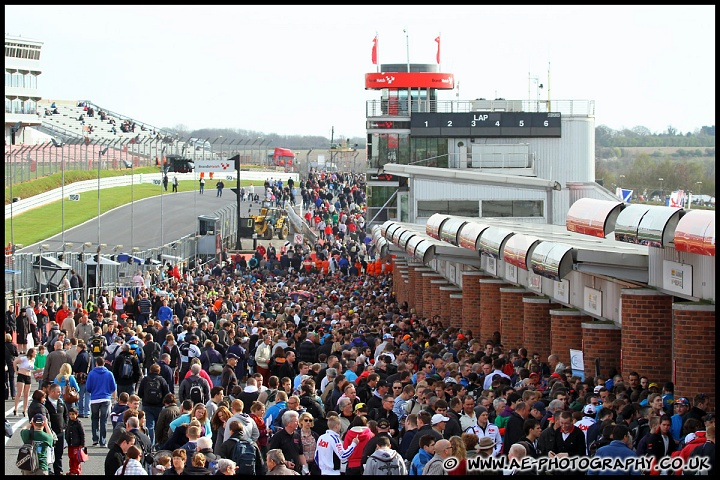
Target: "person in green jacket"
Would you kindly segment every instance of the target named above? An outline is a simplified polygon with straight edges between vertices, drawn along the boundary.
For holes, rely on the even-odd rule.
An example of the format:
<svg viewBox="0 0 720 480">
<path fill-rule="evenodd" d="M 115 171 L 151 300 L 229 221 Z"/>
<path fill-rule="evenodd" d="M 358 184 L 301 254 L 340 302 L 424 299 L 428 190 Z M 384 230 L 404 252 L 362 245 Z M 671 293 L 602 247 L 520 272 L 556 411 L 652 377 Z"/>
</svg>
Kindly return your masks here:
<svg viewBox="0 0 720 480">
<path fill-rule="evenodd" d="M 40 344 L 37 350 L 38 352 L 36 356 L 34 365 L 35 369 L 34 371 L 34 375 L 40 374 L 40 377 L 38 379 L 38 389 L 42 389 L 42 374 L 46 365 L 47 357 L 47 349 L 44 344 Z"/>
<path fill-rule="evenodd" d="M 54 446 L 54 442 L 50 425 L 46 418 L 43 414 L 39 413 L 33 416 L 31 423 L 28 428 L 21 429 L 21 438 L 24 443 L 29 443 L 32 434 L 32 442 L 37 447 L 38 457 L 38 471 L 24 473 L 26 475 L 49 475 L 48 450 Z"/>
</svg>

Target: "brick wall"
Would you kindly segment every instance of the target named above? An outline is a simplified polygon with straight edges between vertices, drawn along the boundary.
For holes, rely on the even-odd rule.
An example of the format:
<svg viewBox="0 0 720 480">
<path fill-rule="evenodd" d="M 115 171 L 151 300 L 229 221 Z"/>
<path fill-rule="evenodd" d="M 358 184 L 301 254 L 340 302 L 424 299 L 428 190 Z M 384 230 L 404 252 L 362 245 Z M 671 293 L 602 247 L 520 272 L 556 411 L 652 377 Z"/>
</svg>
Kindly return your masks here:
<svg viewBox="0 0 720 480">
<path fill-rule="evenodd" d="M 604 380 L 610 377 L 611 370 L 620 371 L 620 350 L 622 331 L 617 325 L 609 323 L 589 321 L 591 317 L 583 316 L 586 320 L 581 323 L 583 343 L 584 369 L 586 377 L 594 377 L 596 372 L 595 369 L 595 359 L 600 358 L 600 375 Z"/>
<path fill-rule="evenodd" d="M 522 298 L 524 313 L 524 321 L 522 345 L 527 349 L 529 353 L 536 352 L 550 352 L 551 346 L 550 336 L 551 330 L 551 326 L 550 309 L 559 308 L 559 305 L 555 304 L 547 297 L 533 295 Z"/>
<path fill-rule="evenodd" d="M 421 283 L 418 290 L 415 293 L 416 302 L 419 298 L 423 305 L 422 317 L 428 318 L 432 318 L 434 305 L 433 289 L 431 283 L 432 280 L 437 280 L 442 278 L 441 275 L 433 271 L 424 271 L 420 274 L 421 278 Z"/>
<path fill-rule="evenodd" d="M 450 326 L 457 328 L 462 328 L 462 321 L 463 317 L 462 313 L 463 305 L 463 294 L 458 292 L 458 290 L 453 291 L 455 292 L 449 295 L 449 301 L 450 309 L 449 316 Z"/>
<path fill-rule="evenodd" d="M 583 318 L 588 318 L 575 309 L 552 309 L 549 311 L 551 319 L 551 330 L 550 337 L 551 345 L 549 354 L 555 354 L 566 367 L 570 365 L 570 349 L 582 350 L 582 333 L 581 322 Z M 541 360 L 546 362 L 547 356 L 540 351 L 541 355 Z"/>
<path fill-rule="evenodd" d="M 675 368 L 675 398 L 685 396 L 691 399 L 696 395 L 702 393 L 708 396 L 706 411 L 715 411 L 716 400 L 716 326 L 715 305 L 692 303 L 675 303 L 673 307 L 673 327 L 672 331 L 673 347 L 673 357 Z"/>
<path fill-rule="evenodd" d="M 672 297 L 668 295 L 649 289 L 622 289 L 621 293 L 622 333 L 622 363 L 621 368 L 624 375 L 632 371 L 636 371 L 641 375 L 646 375 L 661 384 L 671 380 L 672 366 Z"/>
<path fill-rule="evenodd" d="M 533 294 L 522 288 L 512 287 L 500 288 L 501 306 L 500 331 L 503 345 L 506 351 L 510 349 L 517 349 L 523 346 L 524 311 L 523 302 L 523 297 Z"/>
<path fill-rule="evenodd" d="M 509 285 L 502 280 L 493 278 L 489 279 L 479 279 L 482 301 L 482 305 L 480 331 L 480 340 L 484 342 L 488 339 L 491 339 L 495 331 L 500 331 L 501 305 L 500 287 Z"/>
<path fill-rule="evenodd" d="M 470 271 L 462 273 L 462 288 L 463 294 L 462 317 L 462 324 L 461 328 L 465 331 L 470 330 L 474 339 L 480 337 L 481 302 L 482 298 L 479 279 L 483 278 L 487 279 L 492 277 L 482 272 L 476 271 Z"/>
<path fill-rule="evenodd" d="M 430 286 L 429 290 L 426 292 L 430 299 L 430 309 L 427 308 L 427 301 L 428 297 L 426 297 L 425 304 L 426 316 L 433 319 L 435 316 L 442 317 L 444 312 L 448 309 L 448 305 L 446 302 L 445 296 L 441 290 L 441 287 L 449 285 L 449 282 L 445 279 L 441 277 L 429 277 L 431 278 L 429 282 Z"/>
<path fill-rule="evenodd" d="M 406 282 L 409 279 L 407 263 L 405 262 L 396 260 L 393 276 L 393 288 L 395 292 L 395 298 L 399 304 L 408 301 L 407 293 Z"/>
</svg>

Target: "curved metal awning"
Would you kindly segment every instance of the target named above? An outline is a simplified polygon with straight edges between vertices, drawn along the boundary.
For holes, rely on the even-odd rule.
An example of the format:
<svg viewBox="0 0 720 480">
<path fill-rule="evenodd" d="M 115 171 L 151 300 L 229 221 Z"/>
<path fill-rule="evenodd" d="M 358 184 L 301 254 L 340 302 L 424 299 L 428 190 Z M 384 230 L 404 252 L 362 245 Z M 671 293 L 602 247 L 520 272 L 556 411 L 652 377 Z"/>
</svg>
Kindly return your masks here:
<svg viewBox="0 0 720 480">
<path fill-rule="evenodd" d="M 490 226 L 482 234 L 480 238 L 480 251 L 497 259 L 500 259 L 500 254 L 503 248 L 503 242 L 515 233 L 513 231 L 505 228 Z"/>
<path fill-rule="evenodd" d="M 531 255 L 530 266 L 533 272 L 544 277 L 557 281 L 563 279 L 573 268 L 573 247 L 565 244 L 544 241 L 537 244 Z"/>
<path fill-rule="evenodd" d="M 708 256 L 715 256 L 715 212 L 704 210 L 690 210 L 679 220 L 674 233 L 674 242 L 676 250 L 680 251 Z"/>
<path fill-rule="evenodd" d="M 416 235 L 416 232 L 410 229 L 405 229 L 401 234 L 398 239 L 398 241 L 396 244 L 398 247 L 404 250 L 406 249 L 407 244 L 410 239 Z"/>
<path fill-rule="evenodd" d="M 524 270 L 528 270 L 527 258 L 531 250 L 541 239 L 531 236 L 520 234 L 515 234 L 506 240 L 503 252 L 503 260 L 507 263 L 514 265 Z"/>
<path fill-rule="evenodd" d="M 426 224 L 426 229 L 425 231 L 427 235 L 435 239 L 440 240 L 440 230 L 443 224 L 449 218 L 449 215 L 436 213 L 430 216 Z"/>
<path fill-rule="evenodd" d="M 656 206 L 652 206 L 643 216 L 638 227 L 638 238 L 640 244 L 658 248 L 663 248 L 669 245 L 673 242 L 675 229 L 681 217 L 686 212 L 680 208 Z"/>
<path fill-rule="evenodd" d="M 604 238 L 607 234 L 615 229 L 615 222 L 620 212 L 626 205 L 621 202 L 608 201 L 589 198 L 580 198 L 570 208 L 566 217 L 566 227 L 568 231 Z"/>
<path fill-rule="evenodd" d="M 464 219 L 460 218 L 449 218 L 445 221 L 444 221 L 440 230 L 440 239 L 453 245 L 458 246 L 458 234 L 464 225 L 468 223 L 468 221 Z"/>
<path fill-rule="evenodd" d="M 458 235 L 458 242 L 460 247 L 476 251 L 480 251 L 480 245 L 479 241 L 482 234 L 488 228 L 488 225 L 470 221 L 463 226 Z"/>
</svg>

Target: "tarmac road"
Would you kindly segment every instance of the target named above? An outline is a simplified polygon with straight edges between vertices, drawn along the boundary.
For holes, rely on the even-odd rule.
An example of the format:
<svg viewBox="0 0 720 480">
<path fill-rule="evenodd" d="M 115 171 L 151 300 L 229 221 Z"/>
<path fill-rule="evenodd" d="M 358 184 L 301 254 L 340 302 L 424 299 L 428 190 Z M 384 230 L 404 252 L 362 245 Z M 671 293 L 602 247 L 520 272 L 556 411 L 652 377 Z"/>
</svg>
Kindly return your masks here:
<svg viewBox="0 0 720 480">
<path fill-rule="evenodd" d="M 24 408 L 21 403 L 19 409 L 18 416 L 13 416 L 12 413 L 14 406 L 14 402 L 10 401 L 5 401 L 5 418 L 9 420 L 15 431 L 12 438 L 5 438 L 5 475 L 21 475 L 21 471 L 16 467 L 15 462 L 18 450 L 22 443 L 20 436 L 19 430 L 28 425 L 28 421 L 27 416 L 23 417 L 19 416 Z M 86 445 L 88 448 L 89 460 L 82 465 L 82 475 L 95 475 L 104 476 L 104 462 L 108 451 L 107 447 L 92 446 L 91 419 L 80 419 L 83 425 L 85 433 Z M 63 472 L 67 474 L 69 467 L 69 462 L 67 450 L 65 448 L 63 459 Z M 112 426 L 108 419 L 108 433 Z M 37 383 L 33 383 L 33 388 L 37 387 Z"/>
</svg>

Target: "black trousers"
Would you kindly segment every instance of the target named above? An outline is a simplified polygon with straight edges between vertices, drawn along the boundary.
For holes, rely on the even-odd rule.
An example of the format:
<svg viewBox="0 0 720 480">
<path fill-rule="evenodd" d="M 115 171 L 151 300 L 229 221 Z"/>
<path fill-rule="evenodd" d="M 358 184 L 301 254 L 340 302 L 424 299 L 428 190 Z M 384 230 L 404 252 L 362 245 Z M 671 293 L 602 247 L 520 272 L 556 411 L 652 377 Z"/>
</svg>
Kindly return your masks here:
<svg viewBox="0 0 720 480">
<path fill-rule="evenodd" d="M 58 438 L 55 444 L 54 448 L 55 456 L 55 460 L 53 464 L 52 469 L 53 474 L 57 475 L 62 474 L 63 470 L 63 465 L 64 439 L 64 432 L 59 433 L 55 432 Z"/>
</svg>

